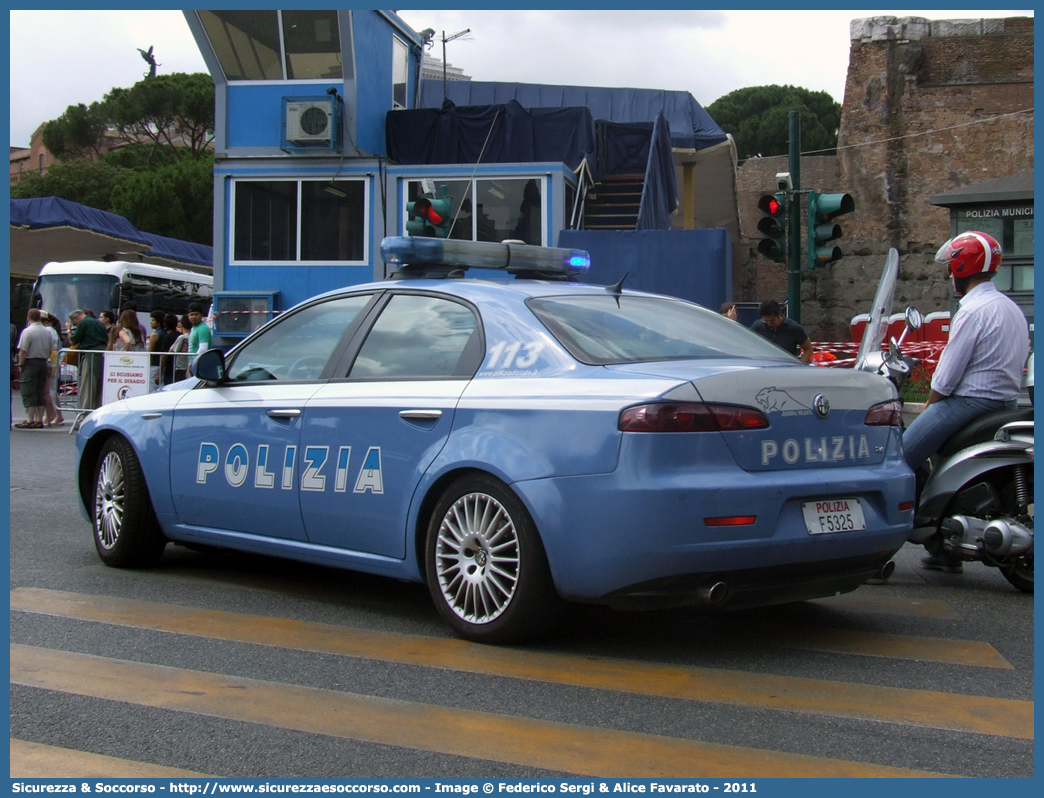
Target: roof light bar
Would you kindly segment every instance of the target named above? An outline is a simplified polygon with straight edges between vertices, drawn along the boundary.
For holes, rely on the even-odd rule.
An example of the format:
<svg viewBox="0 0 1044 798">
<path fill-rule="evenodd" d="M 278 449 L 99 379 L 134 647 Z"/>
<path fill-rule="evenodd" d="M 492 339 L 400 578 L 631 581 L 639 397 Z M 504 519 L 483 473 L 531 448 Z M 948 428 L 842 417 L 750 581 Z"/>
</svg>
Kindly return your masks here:
<svg viewBox="0 0 1044 798">
<path fill-rule="evenodd" d="M 587 251 L 563 248 L 555 248 L 513 243 L 459 241 L 417 236 L 385 237 L 381 244 L 381 255 L 385 262 L 402 266 L 399 272 L 404 277 L 414 272 L 437 271 L 439 267 L 500 269 L 519 276 L 550 279 L 579 278 L 590 268 L 590 257 Z"/>
</svg>

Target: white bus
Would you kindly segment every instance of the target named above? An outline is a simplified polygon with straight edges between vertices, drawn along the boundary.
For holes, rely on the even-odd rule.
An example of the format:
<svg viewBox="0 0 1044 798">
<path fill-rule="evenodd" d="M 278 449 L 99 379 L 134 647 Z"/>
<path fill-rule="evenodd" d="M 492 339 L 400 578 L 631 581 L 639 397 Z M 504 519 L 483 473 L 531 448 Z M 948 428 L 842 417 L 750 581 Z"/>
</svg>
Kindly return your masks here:
<svg viewBox="0 0 1044 798">
<path fill-rule="evenodd" d="M 149 330 L 149 315 L 154 310 L 164 310 L 180 317 L 186 313 L 191 302 L 199 302 L 206 314 L 212 300 L 213 284 L 212 276 L 181 269 L 140 263 L 122 262 L 75 261 L 45 264 L 33 289 L 32 305 L 54 314 L 63 325 L 71 310 L 89 308 L 97 315 L 103 310 L 110 310 L 118 316 L 119 309 L 131 301 L 136 302 L 139 320 L 145 330 Z"/>
</svg>

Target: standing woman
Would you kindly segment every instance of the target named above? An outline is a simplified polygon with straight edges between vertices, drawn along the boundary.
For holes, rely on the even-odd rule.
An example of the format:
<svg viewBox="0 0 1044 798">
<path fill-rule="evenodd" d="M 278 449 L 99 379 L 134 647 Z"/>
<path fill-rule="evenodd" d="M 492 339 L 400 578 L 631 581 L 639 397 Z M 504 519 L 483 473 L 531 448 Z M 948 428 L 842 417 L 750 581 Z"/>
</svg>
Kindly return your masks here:
<svg viewBox="0 0 1044 798">
<path fill-rule="evenodd" d="M 179 381 L 185 379 L 188 366 L 192 358 L 189 354 L 189 339 L 192 327 L 192 322 L 187 314 L 182 316 L 177 325 L 177 330 L 180 334 L 169 350 L 174 353 L 173 362 L 173 381 Z"/>
<path fill-rule="evenodd" d="M 166 336 L 164 325 L 165 312 L 161 310 L 155 310 L 150 313 L 150 322 L 151 331 L 147 339 L 147 350 L 150 354 L 149 368 L 151 385 L 149 390 L 155 390 L 160 384 L 160 353 L 165 352 L 169 347 L 161 348 L 162 343 Z"/>
<path fill-rule="evenodd" d="M 171 312 L 164 315 L 163 332 L 155 350 L 165 353 L 160 357 L 160 385 L 170 385 L 173 381 L 173 356 L 169 354 L 172 348 L 179 337 L 178 324 L 178 317 Z"/>
<path fill-rule="evenodd" d="M 113 330 L 108 348 L 112 351 L 145 351 L 145 339 L 136 314 L 133 310 L 124 310 Z"/>
<path fill-rule="evenodd" d="M 99 313 L 98 317 L 104 326 L 111 339 L 111 334 L 116 322 L 115 316 L 111 310 L 103 310 Z"/>
<path fill-rule="evenodd" d="M 49 369 L 45 389 L 45 414 L 43 423 L 45 427 L 58 426 L 64 424 L 64 417 L 56 402 L 56 386 L 59 371 L 58 352 L 64 345 L 62 332 L 57 318 L 46 311 L 41 310 L 41 322 L 52 338 L 53 346 L 49 359 Z"/>
</svg>

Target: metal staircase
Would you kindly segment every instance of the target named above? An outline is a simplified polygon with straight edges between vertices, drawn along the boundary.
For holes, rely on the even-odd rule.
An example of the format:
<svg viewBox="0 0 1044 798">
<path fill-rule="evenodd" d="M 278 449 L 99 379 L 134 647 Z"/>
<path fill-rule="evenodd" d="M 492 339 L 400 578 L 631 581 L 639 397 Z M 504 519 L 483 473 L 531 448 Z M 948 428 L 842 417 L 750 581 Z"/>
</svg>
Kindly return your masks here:
<svg viewBox="0 0 1044 798">
<path fill-rule="evenodd" d="M 636 229 L 645 176 L 641 174 L 619 174 L 602 176 L 601 181 L 595 184 L 587 195 L 584 207 L 583 229 L 592 230 L 632 230 Z"/>
</svg>

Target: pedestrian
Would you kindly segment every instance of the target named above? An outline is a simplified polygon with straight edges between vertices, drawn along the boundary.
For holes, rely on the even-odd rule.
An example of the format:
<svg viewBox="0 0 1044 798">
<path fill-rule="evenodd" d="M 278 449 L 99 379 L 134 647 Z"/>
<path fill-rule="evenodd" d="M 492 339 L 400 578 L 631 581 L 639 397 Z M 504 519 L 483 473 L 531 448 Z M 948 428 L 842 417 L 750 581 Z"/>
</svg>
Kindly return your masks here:
<svg viewBox="0 0 1044 798">
<path fill-rule="evenodd" d="M 930 393 L 923 410 L 903 433 L 904 457 L 917 474 L 919 488 L 925 479 L 922 467 L 931 455 L 938 451 L 949 437 L 984 413 L 1016 407 L 1029 347 L 1029 331 L 1026 317 L 1017 305 L 991 283 L 1002 262 L 1002 247 L 992 236 L 979 232 L 967 232 L 946 242 L 936 254 L 936 261 L 944 266 L 954 291 L 960 296 L 959 309 L 952 319 L 948 339 L 932 377 Z M 941 542 L 936 535 L 924 544 L 930 553 L 921 560 L 924 568 L 953 573 L 963 572 L 962 559 L 941 550 Z"/>
<path fill-rule="evenodd" d="M 109 334 L 116 323 L 115 314 L 110 310 L 106 309 L 101 311 L 98 315 L 98 318 L 102 323 Z"/>
<path fill-rule="evenodd" d="M 160 353 L 168 350 L 159 347 L 166 334 L 164 323 L 165 311 L 155 310 L 150 313 L 149 323 L 151 330 L 147 339 L 147 350 L 150 354 L 149 368 L 150 378 L 150 386 L 160 386 Z"/>
<path fill-rule="evenodd" d="M 738 308 L 734 302 L 726 302 L 721 305 L 719 312 L 720 314 L 734 321 L 738 321 L 739 319 Z"/>
<path fill-rule="evenodd" d="M 192 324 L 189 341 L 189 352 L 193 354 L 199 354 L 210 348 L 212 338 L 210 328 L 205 322 L 202 315 L 202 306 L 198 303 L 190 303 L 188 310 L 188 317 Z"/>
<path fill-rule="evenodd" d="M 778 302 L 774 300 L 765 300 L 759 306 L 759 318 L 751 326 L 751 330 L 757 333 L 807 364 L 811 361 L 814 348 L 804 328 L 796 322 L 784 316 Z"/>
<path fill-rule="evenodd" d="M 191 318 L 187 314 L 182 316 L 177 326 L 179 336 L 169 350 L 175 355 L 172 357 L 173 381 L 180 381 L 186 378 L 188 366 L 192 358 L 188 355 L 189 349 L 189 342 L 192 326 Z"/>
<path fill-rule="evenodd" d="M 31 308 L 27 315 L 27 327 L 23 330 L 18 342 L 20 378 L 20 393 L 27 416 L 26 420 L 13 426 L 20 429 L 40 429 L 44 427 L 45 397 L 50 355 L 54 345 L 52 336 L 41 322 L 41 311 L 37 308 Z"/>
<path fill-rule="evenodd" d="M 17 326 L 12 322 L 10 326 L 11 384 L 11 391 L 20 390 L 19 373 L 18 340 L 19 335 Z M 13 402 L 9 404 L 10 421 L 10 425 L 13 430 Z"/>
<path fill-rule="evenodd" d="M 178 324 L 178 317 L 172 313 L 164 314 L 163 333 L 156 349 L 163 353 L 160 359 L 160 385 L 167 385 L 173 383 L 173 356 L 169 354 L 179 337 Z"/>
<path fill-rule="evenodd" d="M 45 310 L 41 310 L 41 322 L 51 335 L 53 347 L 49 357 L 49 364 L 48 375 L 45 385 L 45 417 L 43 422 L 45 427 L 58 426 L 64 424 L 64 417 L 58 404 L 56 387 L 59 383 L 60 369 L 58 354 L 63 345 L 63 338 L 57 318 Z"/>
<path fill-rule="evenodd" d="M 134 313 L 134 316 L 137 321 L 139 329 L 141 333 L 141 340 L 146 341 L 149 335 L 148 331 L 142 323 L 138 313 L 138 307 L 136 302 L 132 301 L 126 301 L 120 311 L 120 315 L 116 318 L 122 319 L 125 311 L 130 311 Z"/>
<path fill-rule="evenodd" d="M 68 315 L 71 325 L 70 342 L 78 347 L 78 405 L 81 410 L 94 410 L 100 405 L 101 385 L 103 370 L 103 351 L 108 348 L 109 334 L 101 320 L 88 316 L 84 310 L 74 310 Z"/>
<path fill-rule="evenodd" d="M 140 352 L 145 350 L 145 337 L 137 318 L 136 314 L 133 310 L 127 309 L 122 312 L 117 324 L 113 328 L 113 334 L 110 340 L 109 347 L 110 351 Z"/>
</svg>

